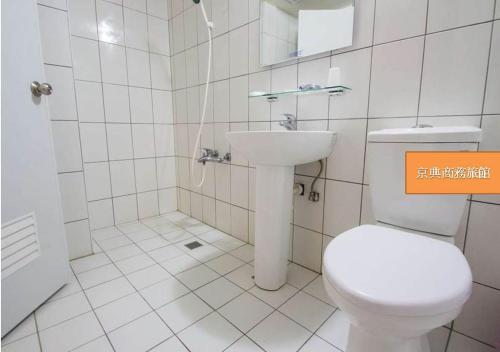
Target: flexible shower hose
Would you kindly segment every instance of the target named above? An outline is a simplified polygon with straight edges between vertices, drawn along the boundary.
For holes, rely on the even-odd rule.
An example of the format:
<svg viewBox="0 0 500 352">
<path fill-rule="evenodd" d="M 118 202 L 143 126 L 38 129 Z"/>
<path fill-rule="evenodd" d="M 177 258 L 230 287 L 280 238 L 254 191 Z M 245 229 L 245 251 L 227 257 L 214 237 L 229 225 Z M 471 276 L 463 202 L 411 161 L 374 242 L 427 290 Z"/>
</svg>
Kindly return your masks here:
<svg viewBox="0 0 500 352">
<path fill-rule="evenodd" d="M 213 22 L 209 22 L 204 5 L 203 0 L 200 0 L 199 3 L 201 11 L 207 27 L 208 39 L 208 52 L 207 73 L 205 85 L 205 91 L 203 103 L 202 113 L 200 121 L 200 125 L 194 147 L 191 162 L 191 174 L 190 172 L 191 183 L 196 185 L 195 187 L 198 188 L 202 186 L 204 182 L 206 173 L 204 163 L 202 166 L 202 173 L 201 180 L 197 185 L 194 177 L 194 171 L 196 159 L 196 154 L 199 148 L 200 144 L 201 136 L 205 118 L 208 95 L 209 83 L 211 71 L 212 51 L 212 34 Z"/>
</svg>

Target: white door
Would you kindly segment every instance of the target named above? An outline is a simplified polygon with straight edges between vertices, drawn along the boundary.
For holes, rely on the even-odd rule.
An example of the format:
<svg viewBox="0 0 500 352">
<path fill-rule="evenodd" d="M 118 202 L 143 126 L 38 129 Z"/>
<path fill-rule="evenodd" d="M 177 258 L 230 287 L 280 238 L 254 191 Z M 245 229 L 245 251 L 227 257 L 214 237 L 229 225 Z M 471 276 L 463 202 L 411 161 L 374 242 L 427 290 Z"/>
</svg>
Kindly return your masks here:
<svg viewBox="0 0 500 352">
<path fill-rule="evenodd" d="M 52 139 L 46 105 L 46 96 L 34 97 L 29 89 L 32 81 L 44 82 L 37 8 L 34 0 L 1 0 L 2 58 L 1 72 L 2 82 L 1 96 L 2 178 L 1 212 L 2 218 L 2 276 L 1 319 L 3 336 L 20 322 L 56 291 L 67 282 L 69 275 L 69 264 L 64 232 L 63 219 Z"/>
</svg>

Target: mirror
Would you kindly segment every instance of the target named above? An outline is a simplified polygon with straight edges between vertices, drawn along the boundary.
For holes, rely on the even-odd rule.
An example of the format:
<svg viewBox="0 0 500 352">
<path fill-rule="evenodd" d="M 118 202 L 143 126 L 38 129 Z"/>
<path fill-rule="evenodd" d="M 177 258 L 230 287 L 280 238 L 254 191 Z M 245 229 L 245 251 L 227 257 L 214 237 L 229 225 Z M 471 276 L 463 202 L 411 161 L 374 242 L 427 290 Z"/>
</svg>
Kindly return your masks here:
<svg viewBox="0 0 500 352">
<path fill-rule="evenodd" d="M 293 59 L 312 55 L 352 45 L 354 6 L 354 0 L 261 0 L 260 43 L 260 65 L 270 65 Z"/>
</svg>

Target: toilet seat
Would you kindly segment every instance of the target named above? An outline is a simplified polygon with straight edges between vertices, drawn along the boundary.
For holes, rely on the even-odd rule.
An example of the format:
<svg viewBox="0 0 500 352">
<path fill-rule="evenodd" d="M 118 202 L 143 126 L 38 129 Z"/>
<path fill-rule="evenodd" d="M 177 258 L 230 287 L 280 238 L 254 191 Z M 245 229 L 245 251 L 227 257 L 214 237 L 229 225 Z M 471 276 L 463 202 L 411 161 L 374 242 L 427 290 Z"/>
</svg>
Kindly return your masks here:
<svg viewBox="0 0 500 352">
<path fill-rule="evenodd" d="M 372 225 L 363 225 L 344 232 L 331 241 L 324 253 L 323 275 L 336 291 L 344 298 L 357 307 L 378 314 L 401 316 L 428 316 L 447 312 L 460 307 L 470 295 L 472 286 L 472 277 L 468 263 L 458 248 L 448 243 L 403 231 Z"/>
</svg>

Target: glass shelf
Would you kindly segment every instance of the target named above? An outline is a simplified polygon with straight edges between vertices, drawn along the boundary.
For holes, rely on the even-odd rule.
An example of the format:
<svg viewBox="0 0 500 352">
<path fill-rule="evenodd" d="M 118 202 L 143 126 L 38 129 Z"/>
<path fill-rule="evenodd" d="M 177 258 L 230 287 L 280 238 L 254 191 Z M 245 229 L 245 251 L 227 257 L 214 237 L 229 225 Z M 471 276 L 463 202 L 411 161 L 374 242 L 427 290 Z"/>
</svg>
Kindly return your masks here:
<svg viewBox="0 0 500 352">
<path fill-rule="evenodd" d="M 329 87 L 311 88 L 299 89 L 287 90 L 276 92 L 260 92 L 258 91 L 250 92 L 249 97 L 252 98 L 267 98 L 268 101 L 272 102 L 277 100 L 279 96 L 296 95 L 307 95 L 318 94 L 339 95 L 343 94 L 351 89 L 345 86 L 327 86 Z"/>
</svg>

